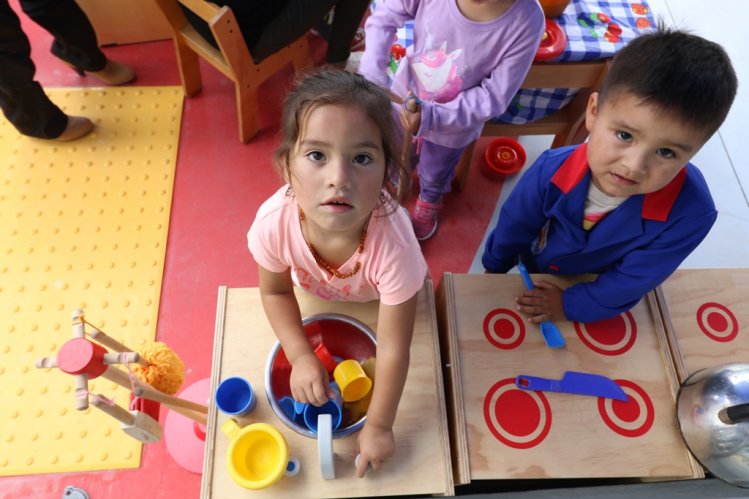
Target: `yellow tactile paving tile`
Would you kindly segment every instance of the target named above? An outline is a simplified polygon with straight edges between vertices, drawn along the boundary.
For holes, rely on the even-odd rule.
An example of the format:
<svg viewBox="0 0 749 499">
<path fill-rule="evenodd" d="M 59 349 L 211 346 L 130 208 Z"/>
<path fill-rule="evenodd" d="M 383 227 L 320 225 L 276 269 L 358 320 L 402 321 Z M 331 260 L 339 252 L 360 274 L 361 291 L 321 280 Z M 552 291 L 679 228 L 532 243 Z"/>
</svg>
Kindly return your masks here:
<svg viewBox="0 0 749 499">
<path fill-rule="evenodd" d="M 89 116 L 97 126 L 92 134 L 75 142 L 59 143 L 22 137 L 4 118 L 0 117 L 0 476 L 40 473 L 139 467 L 141 444 L 121 431 L 119 422 L 92 407 L 76 412 L 72 377 L 56 369 L 36 369 L 35 360 L 55 354 L 71 337 L 71 311 L 76 308 L 84 309 L 87 320 L 121 343 L 136 349 L 155 338 L 156 326 L 184 94 L 179 87 L 128 87 L 48 90 L 50 97 L 68 114 Z M 105 395 L 126 408 L 130 392 L 101 377 L 89 382 L 89 392 Z"/>
</svg>

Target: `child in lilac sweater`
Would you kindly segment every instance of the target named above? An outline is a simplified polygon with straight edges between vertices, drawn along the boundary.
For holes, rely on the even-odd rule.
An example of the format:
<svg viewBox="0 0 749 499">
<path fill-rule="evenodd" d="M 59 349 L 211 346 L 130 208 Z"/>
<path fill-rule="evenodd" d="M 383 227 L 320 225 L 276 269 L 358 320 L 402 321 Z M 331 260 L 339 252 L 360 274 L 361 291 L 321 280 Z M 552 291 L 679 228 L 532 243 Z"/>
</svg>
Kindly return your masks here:
<svg viewBox="0 0 749 499">
<path fill-rule="evenodd" d="M 411 92 L 421 100 L 420 119 L 416 136 L 420 139 L 418 172 L 421 191 L 412 216 L 416 237 L 421 240 L 427 239 L 435 233 L 444 194 L 450 191 L 450 184 L 458 161 L 465 147 L 478 138 L 486 121 L 503 113 L 522 83 L 536 53 L 544 28 L 544 16 L 537 0 L 487 0 L 483 2 L 472 0 L 383 0 L 377 2 L 374 12 L 366 22 L 366 49 L 359 67 L 360 73 L 405 100 Z M 414 20 L 413 45 L 409 47 L 390 84 L 386 71 L 396 30 L 410 19 Z"/>
</svg>

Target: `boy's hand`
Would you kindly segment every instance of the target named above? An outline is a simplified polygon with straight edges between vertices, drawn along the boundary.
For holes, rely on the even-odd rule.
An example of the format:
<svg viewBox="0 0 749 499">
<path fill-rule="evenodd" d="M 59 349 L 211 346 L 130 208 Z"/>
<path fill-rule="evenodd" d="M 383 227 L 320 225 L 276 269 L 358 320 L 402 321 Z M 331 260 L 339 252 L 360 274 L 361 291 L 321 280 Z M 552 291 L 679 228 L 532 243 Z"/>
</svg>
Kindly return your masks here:
<svg viewBox="0 0 749 499">
<path fill-rule="evenodd" d="M 390 458 L 395 453 L 395 440 L 392 428 L 378 427 L 367 422 L 362 429 L 358 438 L 355 454 L 359 454 L 359 458 L 356 473 L 359 478 L 363 477 L 366 473 L 368 464 L 370 464 L 374 470 L 379 470 L 382 466 L 386 459 Z"/>
<path fill-rule="evenodd" d="M 521 295 L 516 297 L 516 310 L 530 315 L 529 321 L 533 323 L 540 323 L 544 321 L 553 321 L 566 320 L 563 308 L 562 294 L 563 290 L 554 284 L 547 281 L 534 282 L 535 289 L 524 291 Z"/>
<path fill-rule="evenodd" d="M 328 374 L 324 367 L 314 353 L 310 353 L 301 356 L 293 361 L 290 379 L 290 386 L 292 398 L 296 401 L 304 403 L 308 403 L 319 406 L 325 403 L 329 400 L 328 387 Z"/>
</svg>

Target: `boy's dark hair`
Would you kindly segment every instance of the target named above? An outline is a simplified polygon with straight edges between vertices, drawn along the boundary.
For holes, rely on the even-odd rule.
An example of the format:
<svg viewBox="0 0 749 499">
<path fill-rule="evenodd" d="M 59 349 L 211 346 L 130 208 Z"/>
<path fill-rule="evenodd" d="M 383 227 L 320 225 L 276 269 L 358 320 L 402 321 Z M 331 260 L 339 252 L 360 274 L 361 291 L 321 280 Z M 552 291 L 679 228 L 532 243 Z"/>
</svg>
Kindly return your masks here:
<svg viewBox="0 0 749 499">
<path fill-rule="evenodd" d="M 614 57 L 610 70 L 604 80 L 599 95 L 599 104 L 623 91 L 641 98 L 643 103 L 654 105 L 667 112 L 673 112 L 688 124 L 699 130 L 706 130 L 708 139 L 719 128 L 728 113 L 737 91 L 737 79 L 728 55 L 719 44 L 684 31 L 671 29 L 659 22 L 657 29 L 633 39 Z"/>
<path fill-rule="evenodd" d="M 346 71 L 330 69 L 317 71 L 307 74 L 288 95 L 285 99 L 281 123 L 281 142 L 274 154 L 274 165 L 283 178 L 289 167 L 291 158 L 310 113 L 315 109 L 324 105 L 355 106 L 361 108 L 381 133 L 386 164 L 386 169 L 382 188 L 388 192 L 393 200 L 400 204 L 409 191 L 410 176 L 404 165 L 400 152 L 402 143 L 395 124 L 390 99 L 384 90 L 360 75 Z"/>
</svg>

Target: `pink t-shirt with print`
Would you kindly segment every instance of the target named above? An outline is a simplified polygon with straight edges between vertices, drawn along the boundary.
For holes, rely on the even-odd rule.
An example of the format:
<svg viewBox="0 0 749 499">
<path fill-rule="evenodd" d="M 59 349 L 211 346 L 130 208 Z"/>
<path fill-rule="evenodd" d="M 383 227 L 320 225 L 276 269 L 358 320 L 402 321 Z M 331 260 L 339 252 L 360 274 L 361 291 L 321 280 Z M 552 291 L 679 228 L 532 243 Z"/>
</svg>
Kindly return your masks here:
<svg viewBox="0 0 749 499">
<path fill-rule="evenodd" d="M 283 186 L 262 204 L 248 233 L 248 246 L 256 262 L 264 268 L 272 272 L 283 272 L 290 268 L 294 283 L 309 292 L 325 300 L 364 302 L 377 299 L 387 305 L 395 305 L 405 302 L 420 290 L 428 271 L 421 249 L 414 235 L 411 223 L 405 210 L 399 207 L 392 213 L 384 216 L 375 212 L 370 220 L 365 244 L 362 254 L 356 253 L 338 269 L 343 273 L 351 271 L 358 260 L 361 264 L 361 270 L 353 276 L 346 279 L 339 279 L 329 274 L 318 265 L 308 247 L 301 230 L 296 199 L 286 195 L 288 186 Z"/>
</svg>

